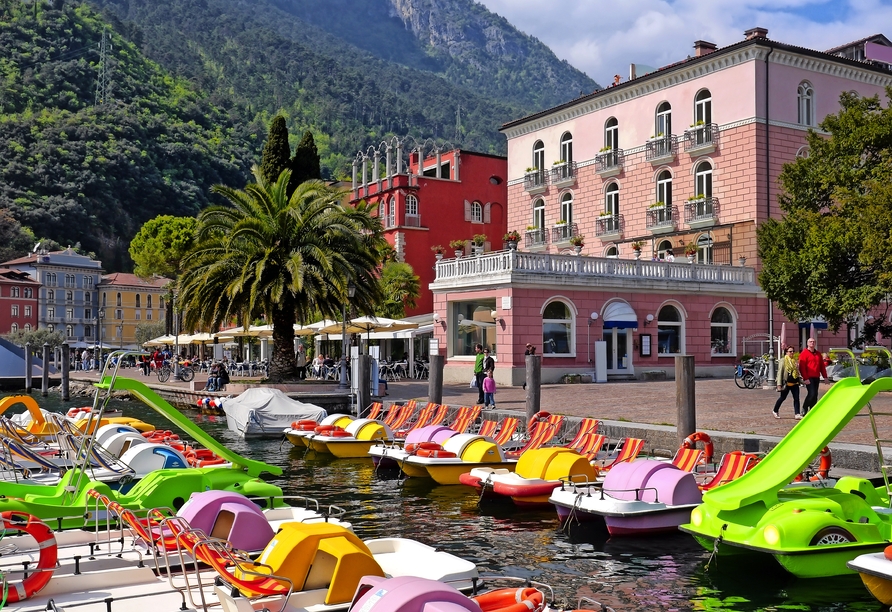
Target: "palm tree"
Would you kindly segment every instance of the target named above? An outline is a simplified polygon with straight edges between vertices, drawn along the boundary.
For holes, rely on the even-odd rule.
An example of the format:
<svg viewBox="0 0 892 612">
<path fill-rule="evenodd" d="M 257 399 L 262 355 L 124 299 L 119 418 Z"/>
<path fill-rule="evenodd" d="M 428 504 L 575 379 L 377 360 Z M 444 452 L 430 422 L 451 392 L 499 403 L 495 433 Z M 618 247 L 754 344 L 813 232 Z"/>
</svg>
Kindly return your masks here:
<svg viewBox="0 0 892 612">
<path fill-rule="evenodd" d="M 213 329 L 234 318 L 244 325 L 262 316 L 274 326 L 270 381 L 280 381 L 294 378 L 293 324 L 298 321 L 305 323 L 316 313 L 337 319 L 346 300 L 350 282 L 357 289 L 350 303 L 360 312 L 371 313 L 383 294 L 376 274 L 380 259 L 378 253 L 383 241 L 380 221 L 371 215 L 372 207 L 363 202 L 354 207 L 341 205 L 344 193 L 317 181 L 304 182 L 288 197 L 289 170 L 283 171 L 275 183 L 267 183 L 256 165 L 252 170 L 256 181 L 241 191 L 217 184 L 212 190 L 226 198 L 232 206 L 210 206 L 200 214 L 196 231 L 196 246 L 188 258 L 181 283 L 181 302 L 186 313 L 186 327 L 193 328 L 200 324 Z"/>
</svg>

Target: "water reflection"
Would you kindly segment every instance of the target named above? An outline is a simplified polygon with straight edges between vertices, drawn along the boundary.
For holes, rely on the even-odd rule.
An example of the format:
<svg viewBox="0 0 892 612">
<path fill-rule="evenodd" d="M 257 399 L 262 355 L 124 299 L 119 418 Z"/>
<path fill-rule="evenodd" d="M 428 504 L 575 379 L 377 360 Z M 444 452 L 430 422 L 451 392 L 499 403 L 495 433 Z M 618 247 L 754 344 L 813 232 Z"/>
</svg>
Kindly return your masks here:
<svg viewBox="0 0 892 612">
<path fill-rule="evenodd" d="M 774 563 L 743 567 L 736 562 L 722 561 L 706 570 L 707 553 L 685 534 L 643 538 L 610 538 L 604 529 L 589 525 L 575 526 L 566 533 L 560 530 L 554 512 L 517 512 L 512 505 L 486 502 L 478 507 L 478 497 L 470 488 L 442 486 L 423 480 L 400 481 L 394 471 L 376 471 L 370 459 L 337 460 L 272 440 L 244 442 L 227 430 L 223 418 L 191 414 L 207 431 L 239 453 L 283 467 L 283 475 L 267 477 L 289 494 L 313 496 L 323 505 L 343 506 L 361 538 L 394 536 L 413 537 L 476 562 L 483 572 L 528 577 L 550 584 L 559 600 L 574 607 L 579 596 L 588 596 L 620 610 L 707 610 L 740 611 L 791 609 L 817 612 L 850 610 L 864 612 L 881 610 L 855 576 L 820 580 L 797 580 L 787 575 Z M 136 402 L 114 402 L 127 415 L 158 423 L 157 414 Z M 45 408 L 64 410 L 57 397 L 43 398 L 37 398 Z"/>
</svg>

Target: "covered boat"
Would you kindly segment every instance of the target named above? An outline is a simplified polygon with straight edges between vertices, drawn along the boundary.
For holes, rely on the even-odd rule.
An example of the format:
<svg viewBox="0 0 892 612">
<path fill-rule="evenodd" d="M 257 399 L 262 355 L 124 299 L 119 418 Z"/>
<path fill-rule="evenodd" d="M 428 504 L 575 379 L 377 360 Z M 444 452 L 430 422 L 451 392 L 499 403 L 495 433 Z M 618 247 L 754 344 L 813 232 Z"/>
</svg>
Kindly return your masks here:
<svg viewBox="0 0 892 612">
<path fill-rule="evenodd" d="M 283 391 L 273 388 L 259 387 L 247 390 L 237 397 L 223 401 L 223 409 L 227 419 L 228 428 L 242 437 L 280 437 L 285 429 L 290 427 L 293 422 L 304 420 L 321 421 L 328 413 L 321 407 L 289 398 Z"/>
</svg>

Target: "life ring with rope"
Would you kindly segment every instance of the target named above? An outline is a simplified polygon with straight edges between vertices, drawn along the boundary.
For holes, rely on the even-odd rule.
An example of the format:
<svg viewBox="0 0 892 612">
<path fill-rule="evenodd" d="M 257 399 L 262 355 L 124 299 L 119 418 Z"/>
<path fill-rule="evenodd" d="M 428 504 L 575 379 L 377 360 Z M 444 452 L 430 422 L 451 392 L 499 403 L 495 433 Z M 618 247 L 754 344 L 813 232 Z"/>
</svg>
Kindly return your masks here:
<svg viewBox="0 0 892 612">
<path fill-rule="evenodd" d="M 686 437 L 682 444 L 682 448 L 691 449 L 695 448 L 697 442 L 703 442 L 704 446 L 704 454 L 702 463 L 706 464 L 711 463 L 714 457 L 714 445 L 709 435 L 703 432 L 696 432 Z"/>
<path fill-rule="evenodd" d="M 37 566 L 26 577 L 21 583 L 8 583 L 7 603 L 14 603 L 23 601 L 33 596 L 47 585 L 50 581 L 56 566 L 58 555 L 57 544 L 52 529 L 37 517 L 24 512 L 14 511 L 0 512 L 0 526 L 5 530 L 17 530 L 25 532 L 37 541 L 40 552 Z"/>
<path fill-rule="evenodd" d="M 508 588 L 495 590 L 472 598 L 481 608 L 485 612 L 543 612 L 545 605 L 545 598 L 543 593 L 537 589 L 529 587 L 527 588 Z"/>
</svg>

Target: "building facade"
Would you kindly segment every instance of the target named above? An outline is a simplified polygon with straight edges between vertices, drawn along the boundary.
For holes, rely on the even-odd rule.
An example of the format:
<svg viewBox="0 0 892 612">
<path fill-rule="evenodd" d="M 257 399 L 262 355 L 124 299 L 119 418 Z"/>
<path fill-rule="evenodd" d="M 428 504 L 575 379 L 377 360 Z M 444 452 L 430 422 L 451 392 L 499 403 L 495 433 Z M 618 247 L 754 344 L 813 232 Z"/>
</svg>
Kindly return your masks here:
<svg viewBox="0 0 892 612">
<path fill-rule="evenodd" d="M 40 248 L 30 255 L 3 263 L 3 267 L 16 268 L 26 273 L 33 280 L 41 285 L 38 298 L 37 326 L 53 331 L 62 331 L 68 343 L 74 347 L 91 345 L 96 342 L 97 289 L 101 276 L 101 263 L 70 249 L 50 252 Z"/>
<path fill-rule="evenodd" d="M 0 268 L 0 335 L 22 330 L 27 331 L 37 328 L 38 298 L 40 290 L 40 284 L 30 278 L 27 272 L 13 268 Z"/>
<path fill-rule="evenodd" d="M 407 310 L 407 316 L 432 313 L 433 298 L 428 286 L 434 279 L 434 267 L 437 255 L 431 247 L 441 246 L 446 254 L 453 254 L 455 249 L 449 246 L 450 242 L 462 241 L 461 251 L 470 254 L 474 235 L 486 235 L 482 250 L 501 249 L 507 225 L 507 158 L 448 147 L 442 148 L 417 145 L 407 152 L 403 143 L 395 139 L 377 148 L 358 155 L 355 161 L 351 204 L 363 200 L 378 204 L 377 212 L 385 229 L 385 237 L 394 249 L 397 259 L 410 264 L 420 279 L 421 293 L 415 308 Z M 376 168 L 382 168 L 383 174 L 376 174 Z"/>
<path fill-rule="evenodd" d="M 522 233 L 521 251 L 438 261 L 433 285 L 436 336 L 447 359 L 446 380 L 466 380 L 476 341 L 494 347 L 498 356 L 497 378 L 504 383 L 521 383 L 526 342 L 536 345 L 543 357 L 543 381 L 557 381 L 563 374 L 593 372 L 596 342 L 605 342 L 608 377 L 636 377 L 649 370 L 663 370 L 673 376 L 675 355 L 694 355 L 699 375 L 725 375 L 743 354 L 765 351 L 777 341 L 799 346 L 814 326 L 822 349 L 846 344 L 846 338 L 832 336 L 820 321 L 790 322 L 773 309 L 756 282 L 758 259 L 755 228 L 770 217 L 780 217 L 778 176 L 784 164 L 808 153 L 805 135 L 829 114 L 838 112 L 841 92 L 883 96 L 892 79 L 883 49 L 892 51 L 887 38 L 876 36 L 823 53 L 769 40 L 765 29 L 755 28 L 740 42 L 721 49 L 706 41 L 695 42 L 695 54 L 688 59 L 503 126 L 508 142 L 508 228 Z M 871 45 L 859 60 L 853 48 Z"/>
<path fill-rule="evenodd" d="M 136 337 L 136 329 L 139 324 L 154 323 L 165 320 L 165 297 L 170 279 L 159 277 L 144 280 L 130 273 L 114 273 L 103 276 L 98 288 L 100 308 L 99 312 L 102 344 L 111 348 L 138 348 Z"/>
</svg>

